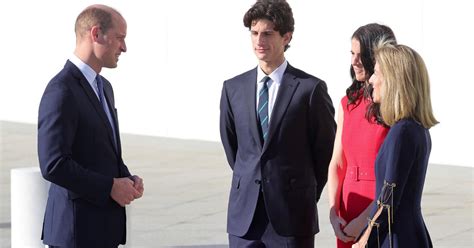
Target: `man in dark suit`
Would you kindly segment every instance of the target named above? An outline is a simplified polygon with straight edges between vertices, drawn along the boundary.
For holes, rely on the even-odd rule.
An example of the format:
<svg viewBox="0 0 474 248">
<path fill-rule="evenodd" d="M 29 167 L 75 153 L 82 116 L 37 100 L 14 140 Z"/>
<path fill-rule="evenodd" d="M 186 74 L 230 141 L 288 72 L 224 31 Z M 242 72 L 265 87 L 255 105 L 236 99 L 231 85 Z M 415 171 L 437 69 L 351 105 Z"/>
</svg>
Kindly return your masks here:
<svg viewBox="0 0 474 248">
<path fill-rule="evenodd" d="M 314 235 L 319 231 L 316 205 L 327 179 L 327 169 L 331 156 L 336 127 L 334 119 L 334 109 L 324 81 L 291 66 L 284 57 L 284 52 L 288 48 L 294 29 L 294 21 L 291 8 L 286 1 L 257 1 L 244 16 L 244 25 L 250 30 L 253 48 L 259 62 L 257 67 L 224 82 L 220 107 L 221 114 L 220 121 L 221 138 L 228 162 L 233 171 L 228 210 L 228 230 L 230 247 L 314 247 Z"/>
<path fill-rule="evenodd" d="M 111 248 L 125 243 L 126 231 L 125 205 L 142 196 L 144 188 L 142 179 L 137 176 L 132 176 L 122 159 L 117 113 L 115 108 L 113 90 L 111 84 L 99 74 L 103 67 L 115 68 L 120 54 L 126 51 L 125 37 L 127 24 L 120 13 L 110 7 L 102 5 L 92 5 L 85 9 L 77 18 L 75 26 L 76 38 L 76 49 L 62 70 L 49 82 L 42 97 L 39 109 L 38 132 L 38 153 L 41 171 L 44 178 L 51 182 L 44 220 L 42 236 L 43 242 L 51 247 L 80 248 Z"/>
</svg>

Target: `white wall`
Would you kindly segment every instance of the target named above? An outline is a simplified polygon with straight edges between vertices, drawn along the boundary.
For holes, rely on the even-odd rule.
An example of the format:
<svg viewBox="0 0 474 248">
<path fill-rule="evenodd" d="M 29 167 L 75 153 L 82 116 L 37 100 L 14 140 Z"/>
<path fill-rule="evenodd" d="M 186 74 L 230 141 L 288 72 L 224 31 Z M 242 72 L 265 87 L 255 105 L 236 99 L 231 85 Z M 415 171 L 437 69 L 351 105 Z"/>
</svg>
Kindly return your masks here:
<svg viewBox="0 0 474 248">
<path fill-rule="evenodd" d="M 252 52 L 248 31 L 242 24 L 243 13 L 253 4 L 253 0 L 242 0 L 118 1 L 109 0 L 100 2 L 116 7 L 128 21 L 127 53 L 121 56 L 118 68 L 113 70 L 105 69 L 102 74 L 113 82 L 122 132 L 192 139 L 219 141 L 218 123 L 220 90 L 223 81 L 255 66 L 257 62 Z M 442 123 L 431 129 L 433 144 L 431 163 L 474 166 L 472 155 L 474 134 L 471 98 L 474 80 L 470 72 L 473 67 L 474 50 L 473 9 L 467 0 L 438 1 L 418 0 L 382 1 L 378 0 L 336 1 L 290 0 L 295 16 L 295 33 L 286 57 L 291 64 L 327 81 L 332 100 L 337 105 L 350 81 L 348 70 L 350 63 L 350 37 L 355 29 L 370 22 L 377 22 L 391 26 L 400 42 L 416 49 L 425 58 L 432 81 L 432 99 L 436 116 Z M 44 88 L 51 77 L 59 71 L 74 48 L 75 39 L 73 30 L 75 18 L 80 11 L 95 1 L 26 0 L 22 1 L 1 1 L 0 6 L 1 47 L 0 120 L 36 123 L 38 104 Z"/>
</svg>

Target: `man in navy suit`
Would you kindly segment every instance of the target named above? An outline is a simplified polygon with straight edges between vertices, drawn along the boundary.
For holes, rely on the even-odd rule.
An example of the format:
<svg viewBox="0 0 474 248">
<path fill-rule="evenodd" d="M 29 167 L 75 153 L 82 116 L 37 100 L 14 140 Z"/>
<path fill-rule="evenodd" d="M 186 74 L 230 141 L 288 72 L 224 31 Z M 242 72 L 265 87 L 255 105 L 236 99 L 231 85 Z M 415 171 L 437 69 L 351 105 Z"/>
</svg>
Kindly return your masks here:
<svg viewBox="0 0 474 248">
<path fill-rule="evenodd" d="M 294 21 L 291 8 L 286 1 L 257 1 L 247 12 L 244 17 L 244 24 L 250 31 L 254 52 L 259 62 L 257 67 L 224 82 L 222 92 L 220 107 L 220 128 L 221 138 L 228 162 L 233 172 L 228 209 L 228 221 L 227 225 L 230 247 L 314 247 L 314 236 L 319 230 L 316 204 L 327 180 L 327 171 L 332 152 L 336 126 L 334 119 L 334 109 L 324 81 L 293 67 L 286 61 L 284 54 L 292 38 L 294 27 Z"/>
<path fill-rule="evenodd" d="M 42 235 L 43 242 L 51 247 L 72 248 L 111 248 L 125 243 L 126 231 L 125 205 L 142 196 L 144 189 L 143 180 L 136 175 L 132 176 L 122 159 L 117 112 L 115 108 L 113 90 L 111 84 L 99 74 L 102 68 L 115 68 L 120 54 L 127 51 L 125 41 L 127 25 L 120 13 L 110 7 L 102 5 L 92 5 L 81 12 L 75 23 L 76 45 L 74 53 L 66 63 L 63 69 L 50 81 L 45 90 L 39 108 L 38 133 L 38 153 L 41 171 L 44 178 L 51 182 L 44 220 Z"/>
</svg>

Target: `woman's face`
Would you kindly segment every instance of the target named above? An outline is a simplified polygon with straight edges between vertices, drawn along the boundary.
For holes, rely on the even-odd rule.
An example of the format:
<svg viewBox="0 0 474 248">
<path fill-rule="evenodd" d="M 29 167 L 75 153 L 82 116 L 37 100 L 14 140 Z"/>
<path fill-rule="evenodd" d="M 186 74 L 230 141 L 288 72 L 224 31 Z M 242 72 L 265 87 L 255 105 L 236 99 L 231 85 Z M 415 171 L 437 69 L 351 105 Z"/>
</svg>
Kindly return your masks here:
<svg viewBox="0 0 474 248">
<path fill-rule="evenodd" d="M 370 77 L 369 82 L 372 86 L 373 87 L 372 98 L 374 102 L 379 103 L 381 102 L 382 96 L 382 85 L 384 84 L 383 80 L 384 82 L 383 76 L 380 70 L 379 64 L 376 62 L 375 64 L 374 71 L 373 75 Z"/>
<path fill-rule="evenodd" d="M 356 80 L 359 81 L 363 82 L 367 80 L 367 76 L 361 60 L 361 54 L 360 43 L 357 39 L 353 38 L 351 42 L 351 53 L 352 55 L 351 60 L 351 64 L 355 73 Z"/>
</svg>

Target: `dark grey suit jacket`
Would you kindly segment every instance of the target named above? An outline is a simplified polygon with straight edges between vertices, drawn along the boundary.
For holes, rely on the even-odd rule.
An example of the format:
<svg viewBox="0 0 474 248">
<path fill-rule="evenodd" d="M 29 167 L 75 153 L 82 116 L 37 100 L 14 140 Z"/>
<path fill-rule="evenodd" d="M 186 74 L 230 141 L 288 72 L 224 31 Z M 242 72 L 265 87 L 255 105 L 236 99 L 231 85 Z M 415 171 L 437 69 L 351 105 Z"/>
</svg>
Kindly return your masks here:
<svg viewBox="0 0 474 248">
<path fill-rule="evenodd" d="M 131 174 L 122 160 L 121 153 L 119 131 L 112 87 L 110 83 L 103 77 L 104 90 L 115 125 L 116 131 L 117 148 L 115 150 L 113 132 L 105 112 L 92 88 L 78 68 L 68 61 L 62 70 L 50 81 L 45 90 L 39 108 L 38 133 L 38 153 L 41 171 L 44 178 L 51 182 L 44 220 L 42 237 L 45 244 L 64 247 L 116 247 L 120 243 L 125 243 L 125 209 L 117 204 L 110 196 L 114 177 L 127 177 Z"/>
<path fill-rule="evenodd" d="M 224 82 L 220 106 L 220 128 L 221 138 L 228 162 L 233 171 L 233 175 L 229 201 L 227 232 L 237 236 L 245 235 L 253 218 L 260 189 L 260 180 L 269 220 L 278 234 L 284 236 L 313 235 L 319 231 L 316 205 L 327 179 L 327 171 L 332 152 L 336 126 L 334 119 L 334 109 L 324 81 L 295 68 L 288 64 L 282 80 L 272 114 L 267 141 L 263 144 L 258 127 L 256 109 L 256 86 L 257 68 L 251 70 Z"/>
</svg>

